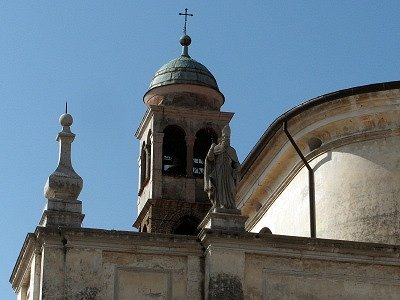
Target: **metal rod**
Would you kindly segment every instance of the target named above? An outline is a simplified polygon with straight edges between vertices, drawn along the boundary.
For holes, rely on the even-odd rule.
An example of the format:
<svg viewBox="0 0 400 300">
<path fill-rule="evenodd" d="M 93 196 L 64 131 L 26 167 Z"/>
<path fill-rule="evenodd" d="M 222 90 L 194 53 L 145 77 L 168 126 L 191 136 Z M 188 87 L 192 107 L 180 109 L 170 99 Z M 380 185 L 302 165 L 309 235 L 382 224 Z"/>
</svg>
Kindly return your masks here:
<svg viewBox="0 0 400 300">
<path fill-rule="evenodd" d="M 315 200 L 315 187 L 314 172 L 310 165 L 308 163 L 306 159 L 297 145 L 287 129 L 287 123 L 286 119 L 283 123 L 283 130 L 287 136 L 292 145 L 295 149 L 301 159 L 308 170 L 309 178 L 309 195 L 310 217 L 310 234 L 312 238 L 316 238 L 316 223 Z"/>
</svg>

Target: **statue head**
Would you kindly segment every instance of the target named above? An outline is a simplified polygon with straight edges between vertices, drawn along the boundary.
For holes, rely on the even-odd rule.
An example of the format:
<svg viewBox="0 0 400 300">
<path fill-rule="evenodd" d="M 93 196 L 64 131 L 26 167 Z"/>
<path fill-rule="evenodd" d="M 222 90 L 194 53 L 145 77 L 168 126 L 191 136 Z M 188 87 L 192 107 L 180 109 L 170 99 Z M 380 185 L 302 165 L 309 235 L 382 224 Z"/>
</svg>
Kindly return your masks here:
<svg viewBox="0 0 400 300">
<path fill-rule="evenodd" d="M 225 147 L 230 145 L 230 137 L 231 131 L 229 125 L 226 125 L 222 130 L 221 144 Z"/>
<path fill-rule="evenodd" d="M 227 125 L 222 129 L 222 138 L 225 139 L 230 139 L 231 131 L 230 127 L 231 126 Z"/>
</svg>

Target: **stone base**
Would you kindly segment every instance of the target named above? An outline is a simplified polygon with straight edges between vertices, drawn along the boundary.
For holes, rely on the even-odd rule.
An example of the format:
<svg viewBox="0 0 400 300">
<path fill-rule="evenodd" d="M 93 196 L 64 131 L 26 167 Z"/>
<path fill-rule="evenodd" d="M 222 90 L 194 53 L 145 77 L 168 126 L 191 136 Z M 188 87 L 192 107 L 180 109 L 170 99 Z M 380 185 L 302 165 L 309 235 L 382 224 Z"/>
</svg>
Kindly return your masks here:
<svg viewBox="0 0 400 300">
<path fill-rule="evenodd" d="M 79 200 L 66 200 L 52 199 L 48 199 L 45 208 L 45 210 L 55 211 L 64 212 L 78 213 L 82 213 L 82 202 Z"/>
<path fill-rule="evenodd" d="M 210 210 L 205 217 L 198 227 L 200 230 L 203 229 L 229 230 L 234 231 L 245 231 L 245 222 L 248 217 L 241 215 L 241 211 L 237 209 L 231 209 L 215 208 Z"/>
<path fill-rule="evenodd" d="M 48 199 L 48 201 L 43 212 L 39 225 L 47 227 L 50 226 L 80 227 L 84 218 L 84 214 L 82 214 L 82 202 L 78 200 L 68 200 Z"/>
</svg>

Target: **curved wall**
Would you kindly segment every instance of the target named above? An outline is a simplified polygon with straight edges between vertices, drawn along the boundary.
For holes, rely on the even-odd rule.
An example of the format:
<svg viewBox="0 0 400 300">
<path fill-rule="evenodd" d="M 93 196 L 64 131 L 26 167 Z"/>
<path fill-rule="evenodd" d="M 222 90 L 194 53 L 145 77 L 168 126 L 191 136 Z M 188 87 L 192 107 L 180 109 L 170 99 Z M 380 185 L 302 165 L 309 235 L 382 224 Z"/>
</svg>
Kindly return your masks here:
<svg viewBox="0 0 400 300">
<path fill-rule="evenodd" d="M 288 120 L 289 130 L 315 172 L 316 208 L 316 217 L 317 237 L 335 239 L 396 244 L 400 244 L 400 91 L 394 90 L 360 94 L 336 99 L 310 107 Z M 269 227 L 274 234 L 310 236 L 309 218 L 308 172 L 293 149 L 282 130 L 278 129 L 256 157 L 248 157 L 245 161 L 252 161 L 243 177 L 238 193 L 238 205 L 249 218 L 247 222 L 247 230 L 258 233 L 263 227 Z M 320 147 L 310 150 L 310 141 L 318 139 L 323 143 Z"/>
<path fill-rule="evenodd" d="M 390 151 L 400 146 L 400 137 L 390 137 L 381 139 L 361 142 L 340 147 L 316 158 L 310 164 L 315 172 L 316 200 L 316 219 L 317 237 L 321 238 L 340 239 L 359 241 L 390 243 L 395 244 L 400 242 L 400 206 L 399 202 L 400 188 L 400 157 L 397 152 Z M 258 223 L 252 228 L 252 232 L 258 232 L 264 227 L 269 227 L 273 233 L 300 236 L 310 236 L 309 221 L 308 173 L 304 167 L 300 171 L 274 202 Z"/>
</svg>

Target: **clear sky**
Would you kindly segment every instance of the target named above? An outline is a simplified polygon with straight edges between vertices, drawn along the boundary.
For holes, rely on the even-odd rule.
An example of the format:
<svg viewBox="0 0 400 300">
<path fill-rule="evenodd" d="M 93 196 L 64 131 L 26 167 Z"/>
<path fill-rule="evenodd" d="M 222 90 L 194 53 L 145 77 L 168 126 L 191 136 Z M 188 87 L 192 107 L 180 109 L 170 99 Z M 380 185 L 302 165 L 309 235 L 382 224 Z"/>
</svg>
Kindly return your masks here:
<svg viewBox="0 0 400 300">
<path fill-rule="evenodd" d="M 156 70 L 170 60 L 179 56 L 181 52 L 179 41 L 183 26 L 183 18 L 177 15 L 187 7 L 194 16 L 189 19 L 188 33 L 193 40 L 189 50 L 191 57 L 202 63 L 213 73 L 226 100 L 222 110 L 236 112 L 232 122 L 232 142 L 242 162 L 272 121 L 290 108 L 319 95 L 355 86 L 400 79 L 400 1 L 143 1 L 9 1 L 0 2 L 0 136 L 1 150 L 0 163 L 1 239 L 2 243 L 0 259 L 0 299 L 16 299 L 8 280 L 27 233 L 34 231 L 40 219 L 45 203 L 43 188 L 47 178 L 57 168 L 58 146 L 54 138 L 61 129 L 57 119 L 63 113 L 66 100 L 75 122 L 70 129 L 77 135 L 73 146 L 73 166 L 85 182 L 80 198 L 86 215 L 83 226 L 97 228 L 131 230 L 136 217 L 138 141 L 133 137 L 145 111 L 142 99 Z"/>
</svg>

